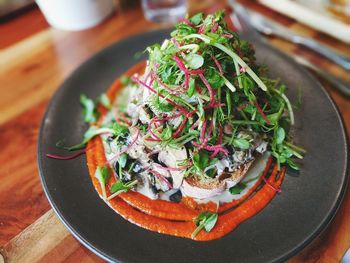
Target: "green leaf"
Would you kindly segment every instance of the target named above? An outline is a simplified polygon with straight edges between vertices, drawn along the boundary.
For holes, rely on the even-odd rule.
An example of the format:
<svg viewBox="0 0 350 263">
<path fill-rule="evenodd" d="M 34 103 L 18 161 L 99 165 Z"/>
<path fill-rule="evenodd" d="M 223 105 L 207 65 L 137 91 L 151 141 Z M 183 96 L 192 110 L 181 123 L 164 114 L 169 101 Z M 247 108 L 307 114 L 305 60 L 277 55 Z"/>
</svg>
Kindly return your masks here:
<svg viewBox="0 0 350 263">
<path fill-rule="evenodd" d="M 241 78 L 242 84 L 244 90 L 247 91 L 253 88 L 254 87 L 254 83 L 253 80 L 247 75 L 243 74 L 238 76 Z"/>
<path fill-rule="evenodd" d="M 206 171 L 206 175 L 212 178 L 215 178 L 213 177 L 217 174 L 217 170 L 214 168 L 212 168 Z"/>
<path fill-rule="evenodd" d="M 105 108 L 110 109 L 112 108 L 111 102 L 108 96 L 104 93 L 99 97 L 99 101 Z"/>
<path fill-rule="evenodd" d="M 214 165 L 218 160 L 218 158 L 210 158 L 209 165 L 208 166 Z"/>
<path fill-rule="evenodd" d="M 298 171 L 299 169 L 300 171 L 300 168 L 293 160 L 289 159 L 288 158 L 287 163 L 289 166 L 291 168 Z"/>
<path fill-rule="evenodd" d="M 197 69 L 201 67 L 203 65 L 204 61 L 203 57 L 197 54 L 191 53 L 189 53 L 185 58 L 185 60 L 188 66 L 193 69 Z"/>
<path fill-rule="evenodd" d="M 171 139 L 172 137 L 172 130 L 168 125 L 167 127 L 163 129 L 161 136 L 162 141 L 167 141 Z"/>
<path fill-rule="evenodd" d="M 285 136 L 285 130 L 281 127 L 279 127 L 276 132 L 276 143 L 278 144 L 282 144 L 283 140 L 284 142 Z"/>
<path fill-rule="evenodd" d="M 56 146 L 64 149 L 70 151 L 72 151 L 84 148 L 87 142 L 91 140 L 94 137 L 100 134 L 105 133 L 113 133 L 113 130 L 109 128 L 104 128 L 106 127 L 99 128 L 95 126 L 90 126 L 90 128 L 85 132 L 83 141 L 81 143 L 71 146 L 61 146 L 56 144 Z"/>
<path fill-rule="evenodd" d="M 202 171 L 208 166 L 209 158 L 209 153 L 207 151 L 201 150 L 198 153 L 192 156 L 193 163 L 196 168 L 201 171 Z"/>
<path fill-rule="evenodd" d="M 129 188 L 128 187 L 124 185 L 122 181 L 118 181 L 116 182 L 112 185 L 110 189 L 111 193 L 121 192 L 125 192 L 129 190 Z"/>
<path fill-rule="evenodd" d="M 200 24 L 203 19 L 203 13 L 198 13 L 196 14 L 190 18 L 191 23 L 195 24 L 196 25 Z"/>
<path fill-rule="evenodd" d="M 214 227 L 216 223 L 218 218 L 218 214 L 209 212 L 208 211 L 202 213 L 194 219 L 194 221 L 197 227 L 192 234 L 192 238 L 193 238 L 204 228 L 206 232 L 210 232 Z"/>
<path fill-rule="evenodd" d="M 124 184 L 122 181 L 118 181 L 113 184 L 110 189 L 111 193 L 120 193 L 129 191 L 134 185 L 136 185 L 138 181 L 136 180 L 134 180 L 130 182 Z"/>
<path fill-rule="evenodd" d="M 239 183 L 229 189 L 229 192 L 233 195 L 239 194 L 246 188 L 246 184 L 242 183 Z"/>
<path fill-rule="evenodd" d="M 245 139 L 241 138 L 237 138 L 233 140 L 233 144 L 234 146 L 244 150 L 249 149 L 250 145 L 250 143 Z"/>
<path fill-rule="evenodd" d="M 206 221 L 204 227 L 206 232 L 210 232 L 214 227 L 217 221 L 218 215 L 216 214 L 211 214 Z"/>
<path fill-rule="evenodd" d="M 84 121 L 88 123 L 95 122 L 96 122 L 98 117 L 98 113 L 94 102 L 90 99 L 84 94 L 81 94 L 80 97 L 80 102 L 83 107 L 83 111 Z"/>
<path fill-rule="evenodd" d="M 275 113 L 267 115 L 267 117 L 272 124 L 273 124 L 277 123 L 278 119 L 279 121 L 280 115 L 278 112 Z"/>
<path fill-rule="evenodd" d="M 121 78 L 121 82 L 123 86 L 126 86 L 130 84 L 131 80 L 129 76 L 123 75 Z"/>
<path fill-rule="evenodd" d="M 186 93 L 187 93 L 188 97 L 192 97 L 194 94 L 196 90 L 195 89 L 195 79 L 191 78 L 190 77 L 189 83 L 189 87 Z"/>
<path fill-rule="evenodd" d="M 226 100 L 227 106 L 226 104 L 227 108 L 227 115 L 230 116 L 231 114 L 232 107 L 231 96 L 230 92 L 226 92 Z"/>
<path fill-rule="evenodd" d="M 156 109 L 157 110 L 161 112 L 169 112 L 175 107 L 169 103 L 165 100 L 161 99 L 158 95 L 153 95 L 150 101 L 149 100 L 150 105 Z"/>
<path fill-rule="evenodd" d="M 204 74 L 205 77 L 208 81 L 212 88 L 213 88 L 217 89 L 221 87 L 225 84 L 225 80 L 220 74 L 217 70 L 211 67 L 210 67 L 208 68 L 207 68 L 205 73 Z"/>
<path fill-rule="evenodd" d="M 119 123 L 115 122 L 111 125 L 113 126 L 111 127 L 116 135 L 125 134 L 129 132 L 129 130 L 127 126 L 121 125 Z"/>
<path fill-rule="evenodd" d="M 104 166 L 103 167 L 99 166 L 96 169 L 95 173 L 95 177 L 104 185 L 106 185 L 108 183 L 110 176 L 109 172 L 108 167 Z"/>
<path fill-rule="evenodd" d="M 175 24 L 176 30 L 171 33 L 171 36 L 174 37 L 175 35 L 180 36 L 185 36 L 194 33 L 196 33 L 197 29 L 183 23 Z"/>
<path fill-rule="evenodd" d="M 120 155 L 118 159 L 118 162 L 121 167 L 121 168 L 125 168 L 127 162 L 128 156 L 128 154 L 126 153 L 124 153 Z"/>
</svg>

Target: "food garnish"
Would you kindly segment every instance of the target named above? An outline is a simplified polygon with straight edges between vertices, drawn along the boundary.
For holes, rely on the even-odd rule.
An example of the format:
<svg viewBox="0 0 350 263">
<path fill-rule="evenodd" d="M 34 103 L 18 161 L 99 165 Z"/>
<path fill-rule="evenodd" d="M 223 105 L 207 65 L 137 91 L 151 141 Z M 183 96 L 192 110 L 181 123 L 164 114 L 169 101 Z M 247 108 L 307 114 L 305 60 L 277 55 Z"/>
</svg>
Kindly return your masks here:
<svg viewBox="0 0 350 263">
<path fill-rule="evenodd" d="M 287 86 L 269 77 L 266 67 L 257 63 L 253 46 L 226 27 L 223 11 L 205 16 L 201 12 L 177 24 L 169 39 L 160 44 L 154 44 L 146 49 L 149 55 L 146 66 L 133 74 L 126 74 L 105 94 L 101 95 L 96 102 L 84 95 L 80 96 L 85 122 L 91 124 L 80 144 L 62 148 L 72 151 L 87 146 L 87 157 L 90 173 L 94 169 L 94 175 L 99 181 L 102 197 L 119 213 L 130 220 L 148 229 L 164 233 L 202 240 L 214 239 L 226 234 L 243 221 L 224 224 L 220 218 L 227 218 L 246 208 L 245 220 L 261 210 L 280 190 L 286 166 L 299 171 L 299 166 L 295 159 L 302 159 L 305 152 L 301 147 L 295 145 L 290 131 L 295 122 L 292 105 L 285 93 Z M 177 224 L 186 230 L 167 229 L 172 223 L 167 221 L 178 220 Z M 147 222 L 141 223 L 141 215 L 148 217 Z M 118 88 L 123 88 L 116 97 L 114 90 Z M 268 176 L 273 162 L 272 174 Z M 216 231 L 216 224 L 222 225 Z M 264 196 L 259 200 L 257 195 Z M 104 152 L 102 158 L 99 151 Z M 114 173 L 109 175 L 109 169 Z"/>
</svg>

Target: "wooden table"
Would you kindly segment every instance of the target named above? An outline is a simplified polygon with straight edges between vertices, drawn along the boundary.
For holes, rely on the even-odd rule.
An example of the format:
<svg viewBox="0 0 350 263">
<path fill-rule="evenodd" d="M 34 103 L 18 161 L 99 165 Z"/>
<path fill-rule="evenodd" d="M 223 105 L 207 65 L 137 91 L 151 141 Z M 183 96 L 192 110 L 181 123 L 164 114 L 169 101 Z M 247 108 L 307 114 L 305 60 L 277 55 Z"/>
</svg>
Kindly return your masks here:
<svg viewBox="0 0 350 263">
<path fill-rule="evenodd" d="M 0 157 L 1 170 L 0 175 L 0 250 L 8 262 L 96 262 L 103 261 L 79 243 L 64 227 L 53 212 L 43 192 L 38 174 L 36 155 L 36 149 L 39 126 L 47 104 L 54 92 L 67 76 L 85 60 L 93 54 L 108 45 L 125 37 L 144 31 L 164 27 L 145 21 L 139 6 L 121 9 L 97 27 L 79 32 L 66 32 L 50 28 L 38 10 L 34 10 L 5 24 L 0 24 L 0 142 L 1 146 Z M 350 193 L 349 190 L 334 220 L 322 234 L 299 254 L 292 258 L 289 262 L 338 262 L 350 245 Z M 246 5 L 272 18 L 297 31 L 313 37 L 345 53 L 350 54 L 350 46 L 346 45 L 260 6 L 254 1 L 244 1 Z M 318 64 L 330 72 L 350 82 L 350 74 L 310 51 L 278 39 L 270 39 L 271 44 L 287 52 L 299 54 Z M 350 131 L 350 101 L 337 93 L 328 83 L 320 79 L 335 101 L 343 116 L 348 131 Z M 225 1 L 191 0 L 190 5 L 190 13 L 205 9 L 209 12 L 225 7 Z"/>
</svg>

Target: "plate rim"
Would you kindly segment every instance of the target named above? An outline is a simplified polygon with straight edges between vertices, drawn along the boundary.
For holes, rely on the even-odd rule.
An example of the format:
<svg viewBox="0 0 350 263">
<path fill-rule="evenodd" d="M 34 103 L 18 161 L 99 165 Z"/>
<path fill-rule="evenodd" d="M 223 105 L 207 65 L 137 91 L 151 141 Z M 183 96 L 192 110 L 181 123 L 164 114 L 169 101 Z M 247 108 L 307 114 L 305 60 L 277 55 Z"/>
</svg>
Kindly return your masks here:
<svg viewBox="0 0 350 263">
<path fill-rule="evenodd" d="M 41 121 L 38 137 L 37 150 L 37 160 L 40 179 L 46 197 L 55 213 L 63 224 L 76 239 L 87 248 L 103 259 L 109 262 L 116 262 L 115 259 L 96 247 L 78 233 L 65 218 L 52 199 L 47 185 L 44 176 L 41 157 L 43 156 L 41 150 L 45 124 L 47 118 L 49 113 L 53 107 L 53 105 L 59 95 L 66 90 L 65 85 L 80 69 L 84 65 L 95 59 L 107 50 L 112 48 L 117 44 L 122 44 L 130 41 L 143 35 L 148 35 L 152 34 L 156 35 L 171 32 L 172 28 L 167 28 L 165 29 L 151 30 L 137 33 L 113 42 L 94 53 L 78 65 L 67 77 L 63 79 L 54 93 L 51 97 Z M 290 63 L 296 66 L 320 89 L 330 103 L 340 123 L 340 126 L 345 145 L 345 167 L 343 167 L 342 186 L 340 190 L 338 191 L 336 200 L 332 208 L 319 224 L 316 230 L 308 235 L 302 242 L 294 246 L 294 248 L 275 258 L 272 262 L 282 262 L 292 257 L 301 251 L 321 234 L 330 224 L 336 215 L 344 199 L 349 181 L 350 162 L 349 159 L 349 140 L 343 118 L 336 103 L 317 78 L 303 67 L 294 61 L 281 51 L 274 47 L 258 40 L 260 45 L 262 45 L 276 53 L 289 63 Z"/>
</svg>

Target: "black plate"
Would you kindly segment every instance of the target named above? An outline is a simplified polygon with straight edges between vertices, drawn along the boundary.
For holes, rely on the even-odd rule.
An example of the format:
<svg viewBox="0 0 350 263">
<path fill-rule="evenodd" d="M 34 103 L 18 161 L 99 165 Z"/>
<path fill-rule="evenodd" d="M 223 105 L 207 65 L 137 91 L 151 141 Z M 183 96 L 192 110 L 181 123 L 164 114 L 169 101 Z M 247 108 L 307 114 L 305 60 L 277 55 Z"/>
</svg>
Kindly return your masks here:
<svg viewBox="0 0 350 263">
<path fill-rule="evenodd" d="M 67 79 L 56 93 L 48 108 L 41 127 L 38 149 L 38 159 L 42 183 L 49 201 L 59 217 L 76 238 L 97 254 L 109 261 L 136 262 L 268 262 L 283 261 L 299 251 L 314 238 L 331 220 L 340 204 L 346 188 L 348 159 L 346 134 L 339 113 L 329 96 L 316 80 L 296 64 L 278 52 L 260 43 L 255 43 L 259 61 L 268 65 L 272 76 L 280 79 L 289 86 L 288 96 L 296 103 L 299 89 L 302 93 L 303 105 L 296 112 L 296 142 L 308 150 L 299 176 L 287 176 L 282 187 L 282 192 L 261 212 L 241 225 L 230 234 L 220 239 L 208 242 L 199 242 L 159 234 L 145 230 L 124 220 L 104 203 L 97 195 L 90 181 L 84 157 L 66 162 L 46 158 L 45 153 L 63 153 L 54 146 L 57 140 L 64 138 L 68 144 L 78 143 L 87 127 L 82 122 L 79 95 L 85 93 L 91 97 L 96 97 L 107 89 L 114 80 L 135 63 L 134 54 L 143 50 L 146 46 L 160 41 L 168 36 L 169 30 L 146 33 L 132 37 L 110 46 L 91 58 L 81 66 Z"/>
</svg>

